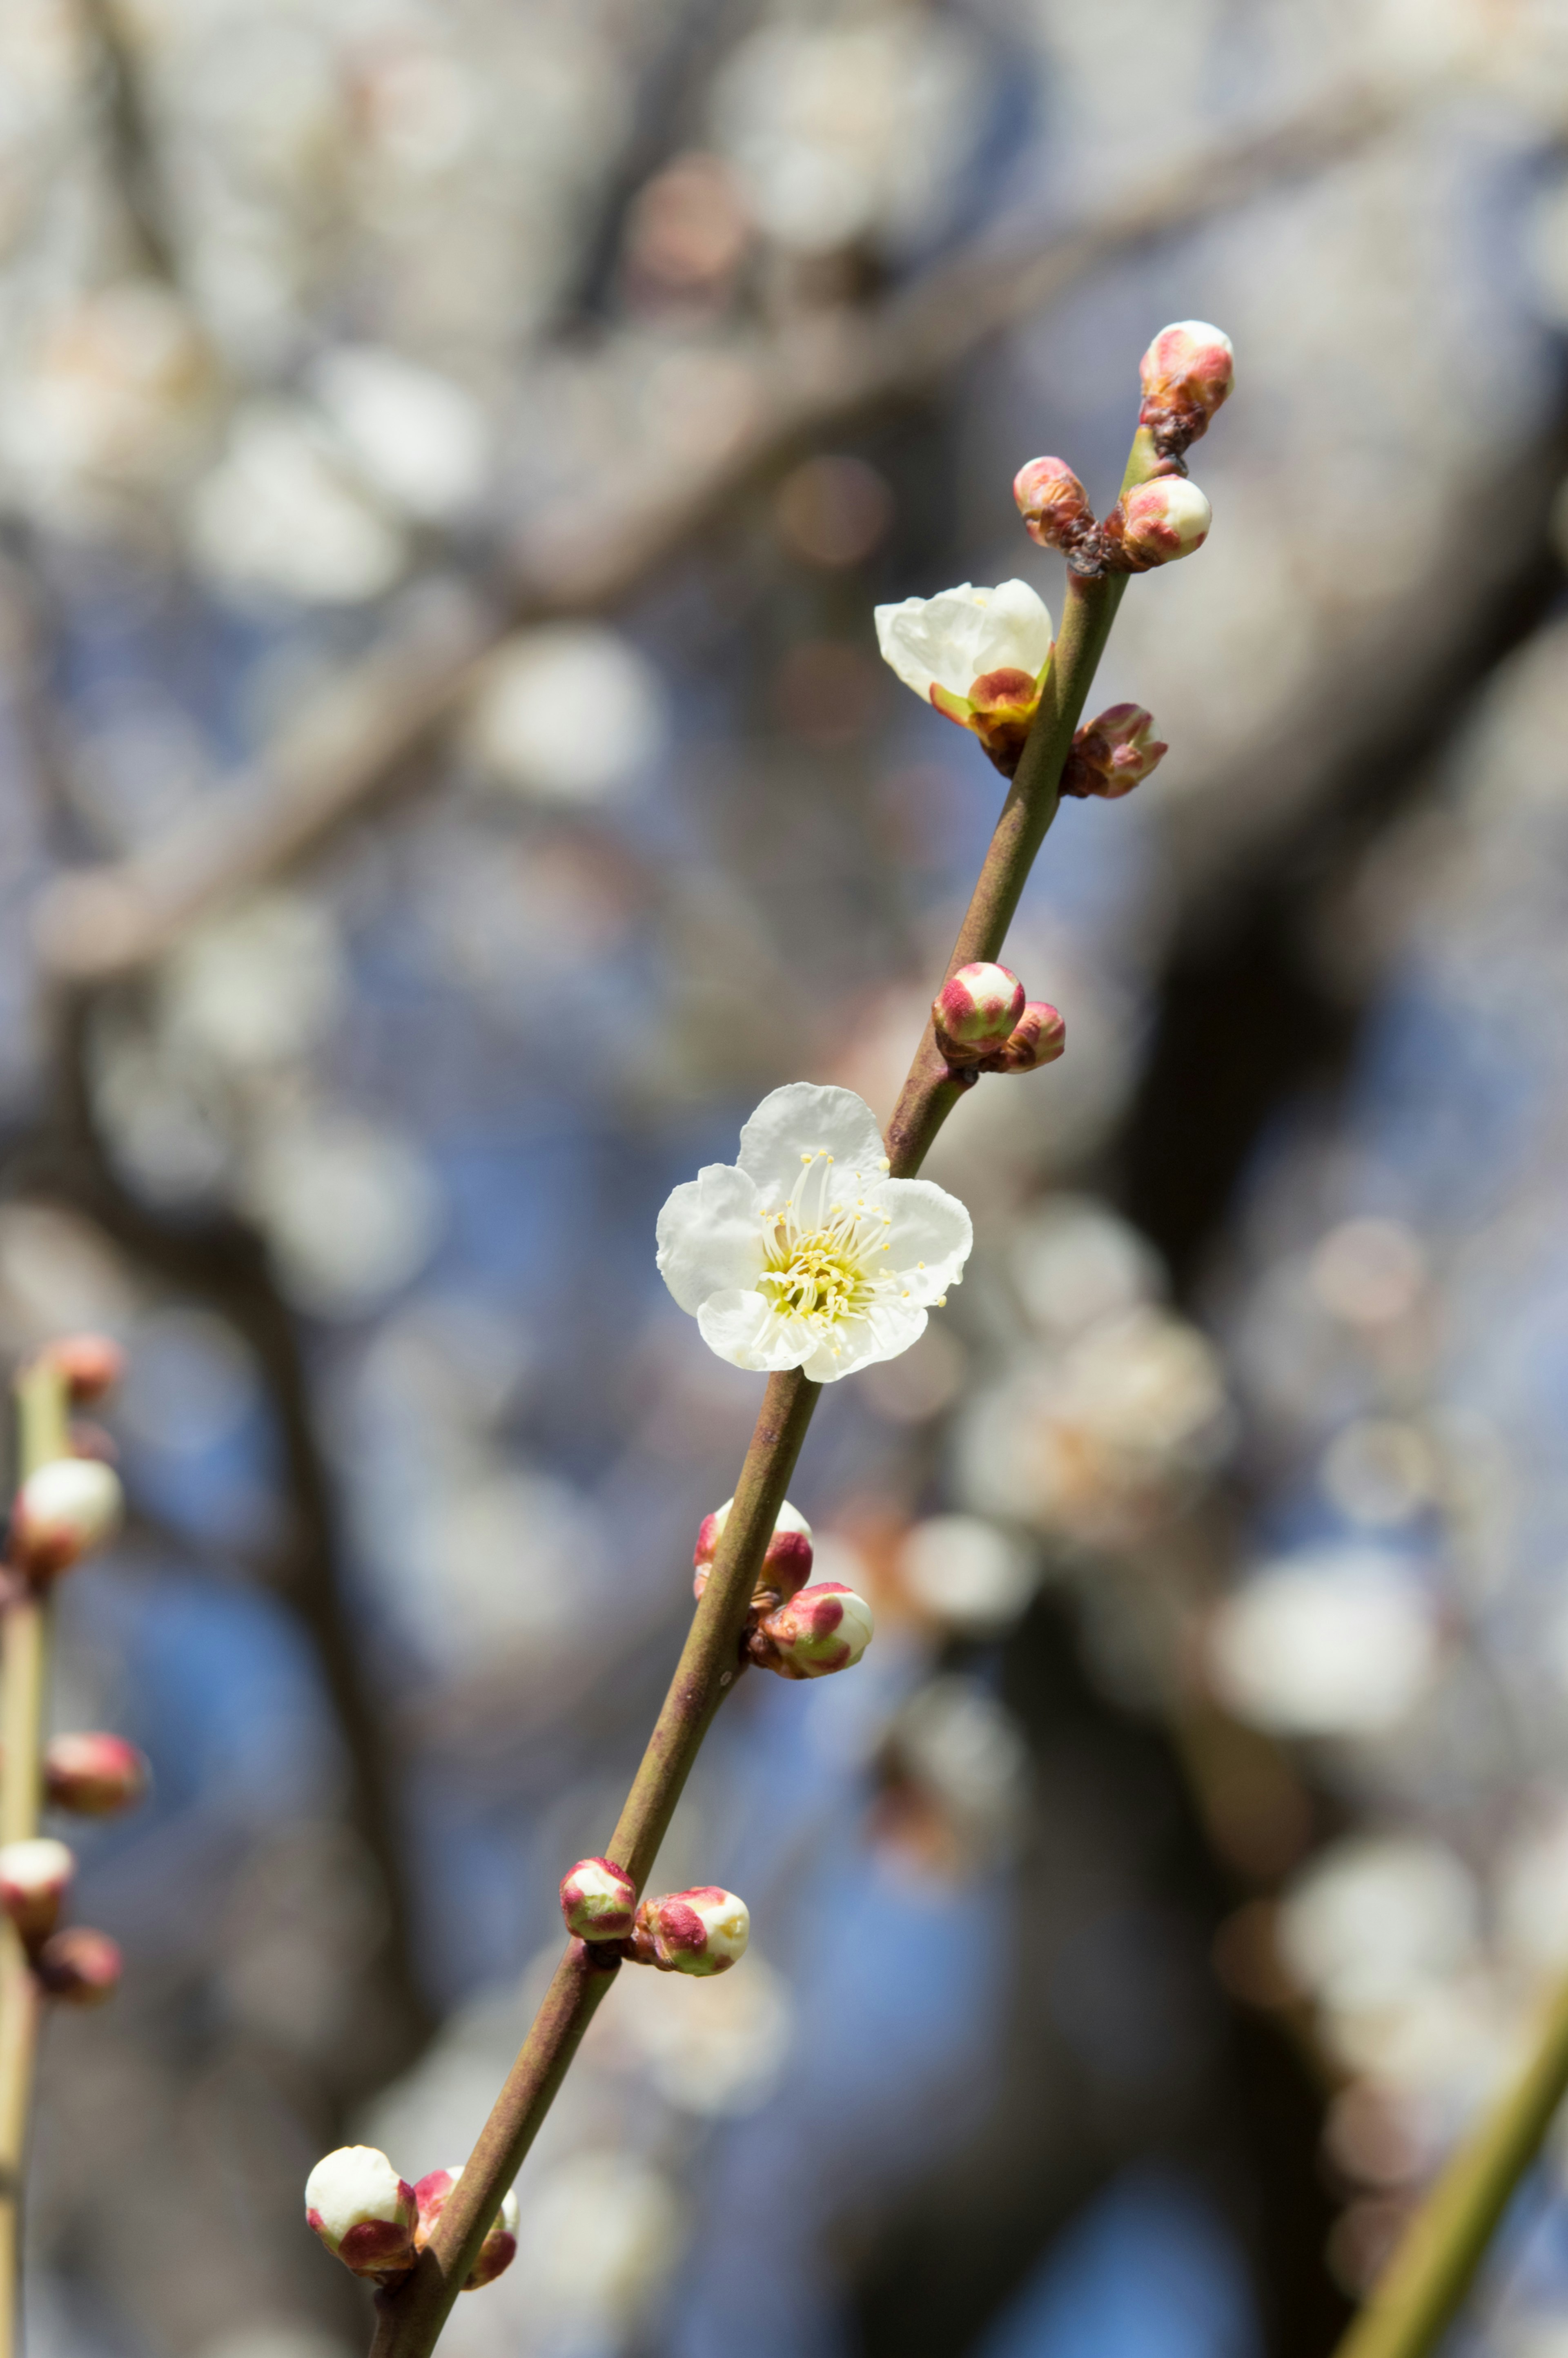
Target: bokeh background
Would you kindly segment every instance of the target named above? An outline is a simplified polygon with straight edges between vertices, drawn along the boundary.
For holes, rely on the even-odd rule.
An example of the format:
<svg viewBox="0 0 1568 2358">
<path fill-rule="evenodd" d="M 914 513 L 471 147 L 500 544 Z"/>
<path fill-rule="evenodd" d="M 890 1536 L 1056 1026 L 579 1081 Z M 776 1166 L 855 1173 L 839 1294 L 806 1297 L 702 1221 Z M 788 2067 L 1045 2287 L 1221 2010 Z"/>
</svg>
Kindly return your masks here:
<svg viewBox="0 0 1568 2358">
<path fill-rule="evenodd" d="M 1560 0 L 8 0 L 0 14 L 0 1348 L 105 1325 L 132 1354 L 113 1421 L 134 1508 L 125 1543 L 66 1589 L 55 1721 L 122 1728 L 153 1758 L 153 1805 L 85 1841 L 80 1910 L 126 1948 L 120 2001 L 49 2035 L 29 2223 L 33 2358 L 352 2358 L 365 2297 L 303 2230 L 299 2189 L 320 2151 L 366 2137 L 412 2178 L 468 2150 L 557 1943 L 556 1878 L 606 1835 L 680 1640 L 697 1520 L 731 1490 L 760 1385 L 708 1356 L 654 1271 L 657 1206 L 785 1078 L 842 1080 L 888 1111 L 1000 796 L 980 752 L 878 665 L 872 602 L 1020 574 L 1060 598 L 1010 503 L 1016 465 L 1058 452 L 1108 502 L 1135 415 L 1138 354 L 1169 319 L 1212 318 L 1236 340 L 1238 392 L 1194 460 L 1217 516 L 1202 557 L 1131 585 L 1096 699 L 1145 701 L 1173 751 L 1133 800 L 1062 812 L 1009 954 L 1067 1019 L 1066 1058 L 962 1106 L 930 1167 L 977 1215 L 969 1278 L 918 1347 L 825 1398 L 794 1489 L 830 1574 L 875 1596 L 879 1640 L 852 1679 L 744 1682 L 708 1746 L 659 1877 L 739 1887 L 756 1928 L 744 1967 L 711 1987 L 625 1974 L 524 2173 L 519 2263 L 453 2318 L 450 2357 L 1321 2358 L 1443 2150 L 1510 2066 L 1568 1952 L 1568 645 L 1556 495 L 1568 459 L 1568 15 Z M 1568 2353 L 1565 2164 L 1550 2157 L 1526 2190 L 1458 2346 L 1510 2358 Z"/>
</svg>

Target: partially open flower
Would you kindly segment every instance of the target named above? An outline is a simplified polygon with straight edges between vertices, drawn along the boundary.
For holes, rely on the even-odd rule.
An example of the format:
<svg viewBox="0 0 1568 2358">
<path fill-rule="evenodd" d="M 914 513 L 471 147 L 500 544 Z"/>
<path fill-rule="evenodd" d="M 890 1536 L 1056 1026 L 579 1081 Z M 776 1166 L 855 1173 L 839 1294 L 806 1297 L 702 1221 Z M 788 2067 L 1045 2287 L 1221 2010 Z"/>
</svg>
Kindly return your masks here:
<svg viewBox="0 0 1568 2358">
<path fill-rule="evenodd" d="M 1063 796 L 1116 799 L 1127 795 L 1155 769 L 1169 747 L 1153 738 L 1152 715 L 1134 703 L 1122 703 L 1107 709 L 1076 731 L 1062 776 L 1060 790 Z"/>
<path fill-rule="evenodd" d="M 760 1663 L 792 1680 L 821 1677 L 858 1663 L 874 1634 L 874 1618 L 870 1604 L 842 1583 L 827 1582 L 807 1588 L 759 1623 L 753 1652 Z"/>
<path fill-rule="evenodd" d="M 49 1740 L 43 1763 L 48 1800 L 56 1806 L 87 1816 L 110 1816 L 135 1805 L 146 1792 L 149 1771 L 146 1757 L 127 1740 L 109 1733 L 67 1733 Z"/>
<path fill-rule="evenodd" d="M 122 1958 L 118 1945 L 106 1935 L 89 1927 L 74 1926 L 55 1931 L 45 1940 L 34 1961 L 35 1972 L 49 1995 L 63 2003 L 88 2008 L 106 2002 L 114 1993 L 121 1978 Z"/>
<path fill-rule="evenodd" d="M 1157 335 L 1141 360 L 1140 374 L 1144 395 L 1139 423 L 1153 431 L 1156 446 L 1163 455 L 1179 455 L 1193 440 L 1200 437 L 1234 386 L 1234 354 L 1230 339 L 1210 323 L 1188 320 L 1169 325 Z"/>
<path fill-rule="evenodd" d="M 966 583 L 929 600 L 914 598 L 874 609 L 880 647 L 884 659 L 906 686 L 954 721 L 976 733 L 993 763 L 1009 777 L 1015 769 L 1040 699 L 1053 646 L 1051 614 L 1032 587 L 1014 579 L 990 589 Z"/>
<path fill-rule="evenodd" d="M 41 1941 L 52 1931 L 76 1867 L 73 1855 L 66 1844 L 51 1837 L 36 1837 L 0 1845 L 0 1905 L 28 1945 Z"/>
<path fill-rule="evenodd" d="M 1064 461 L 1054 457 L 1043 457 L 1027 462 L 1014 479 L 1013 494 L 1030 535 L 1042 546 L 1059 548 L 1071 553 L 1084 545 L 1096 531 L 1096 520 L 1082 482 Z"/>
<path fill-rule="evenodd" d="M 705 1978 L 725 1972 L 743 1955 L 749 1941 L 749 1911 L 741 1898 L 717 1887 L 701 1887 L 644 1901 L 638 1910 L 633 1952 L 661 1969 Z"/>
<path fill-rule="evenodd" d="M 781 1508 L 757 1576 L 753 1597 L 777 1600 L 794 1594 L 809 1577 L 814 1560 L 810 1524 L 786 1500 Z M 733 1497 L 702 1520 L 694 1553 L 694 1593 L 699 1600 L 706 1588 L 709 1571 L 734 1503 Z"/>
<path fill-rule="evenodd" d="M 401 2179 L 383 2152 L 362 2146 L 337 2149 L 318 2162 L 308 2177 L 305 2192 L 307 2222 L 323 2243 L 354 2274 L 369 2278 L 400 2274 L 414 2263 L 417 2212 L 414 2189 Z"/>
<path fill-rule="evenodd" d="M 983 1070 L 997 1073 L 1020 1073 L 1033 1071 L 1058 1058 L 1065 1050 L 1065 1022 L 1057 1010 L 1048 1002 L 1027 1002 L 1019 1022 L 1002 1048 L 986 1061 Z"/>
<path fill-rule="evenodd" d="M 1213 519 L 1210 503 L 1198 487 L 1181 475 L 1157 476 L 1130 491 L 1107 521 L 1105 531 L 1110 562 L 1120 569 L 1138 572 L 1178 559 L 1195 551 L 1206 540 Z"/>
<path fill-rule="evenodd" d="M 96 1459 L 59 1458 L 39 1467 L 23 1483 L 14 1504 L 11 1531 L 11 1553 L 18 1567 L 36 1578 L 48 1578 L 63 1572 L 114 1534 L 123 1515 L 123 1496 L 118 1477 L 109 1466 Z"/>
<path fill-rule="evenodd" d="M 606 1857 L 592 1857 L 579 1861 L 560 1882 L 560 1902 L 568 1934 L 588 1942 L 613 1942 L 626 1938 L 632 1931 L 636 1906 L 636 1887 L 629 1874 Z"/>
<path fill-rule="evenodd" d="M 464 2282 L 464 2290 L 477 2289 L 494 2280 L 510 2266 L 517 2248 L 518 2201 L 514 2191 L 508 2189 L 482 2244 L 474 2266 Z M 418 2216 L 415 2240 L 417 2249 L 423 2249 L 433 2233 L 454 2185 L 463 2174 L 462 2165 L 430 2172 L 417 2182 L 414 2190 Z"/>
<path fill-rule="evenodd" d="M 708 1347 L 736 1367 L 761 1371 L 800 1367 L 815 1381 L 828 1382 L 908 1349 L 962 1272 L 973 1238 L 968 1214 L 956 1199 L 927 1181 L 892 1179 L 874 1116 L 860 1098 L 847 1089 L 793 1084 L 770 1094 L 744 1127 L 736 1166 L 710 1165 L 672 1193 L 658 1222 L 658 1266 L 676 1303 L 695 1316 Z"/>
<path fill-rule="evenodd" d="M 1025 1008 L 1023 985 L 1007 968 L 979 960 L 964 966 L 945 983 L 933 1004 L 932 1014 L 938 1044 L 950 1067 L 978 1063 L 1004 1044 Z"/>
<path fill-rule="evenodd" d="M 125 1356 L 120 1346 L 108 1337 L 90 1333 L 59 1339 L 47 1347 L 43 1358 L 65 1376 L 72 1402 L 85 1403 L 98 1400 L 122 1379 Z"/>
</svg>

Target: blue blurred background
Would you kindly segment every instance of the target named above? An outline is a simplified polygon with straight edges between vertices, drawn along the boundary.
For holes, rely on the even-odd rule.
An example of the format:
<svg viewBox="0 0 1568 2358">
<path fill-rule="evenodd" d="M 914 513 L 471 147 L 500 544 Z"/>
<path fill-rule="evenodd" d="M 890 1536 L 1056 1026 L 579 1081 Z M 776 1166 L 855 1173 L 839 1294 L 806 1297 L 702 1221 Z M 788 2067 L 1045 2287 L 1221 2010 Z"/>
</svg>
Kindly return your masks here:
<svg viewBox="0 0 1568 2358">
<path fill-rule="evenodd" d="M 710 1739 L 658 1875 L 743 1893 L 753 1947 L 721 1983 L 623 1974 L 523 2176 L 520 2260 L 450 2324 L 451 2358 L 1318 2358 L 1446 2147 L 1513 2062 L 1568 1954 L 1568 676 L 1560 485 L 1568 468 L 1568 20 L 1552 3 L 867 0 L 10 0 L 0 18 L 0 1349 L 104 1326 L 131 1355 L 111 1422 L 134 1511 L 124 1545 L 65 1590 L 54 1722 L 122 1729 L 152 1758 L 152 1804 L 84 1839 L 80 1911 L 125 1947 L 119 2001 L 49 2034 L 28 2225 L 34 2358 L 332 2358 L 363 2345 L 365 2297 L 303 2230 L 299 2190 L 319 2152 L 367 2138 L 412 2179 L 468 2151 L 556 1949 L 557 1877 L 604 1843 L 681 1640 L 697 1523 L 732 1489 L 761 1385 L 708 1356 L 653 1268 L 657 1208 L 782 1080 L 838 1080 L 888 1113 L 1000 798 L 981 753 L 878 665 L 872 603 L 1022 575 L 1059 607 L 1060 570 L 1018 527 L 1011 476 L 1048 450 L 1109 503 L 1136 412 L 1138 355 L 1167 319 L 1213 319 L 1235 339 L 1238 390 L 1193 460 L 1217 519 L 1200 557 L 1131 585 L 1096 697 L 1147 703 L 1173 750 L 1132 801 L 1069 804 L 1052 830 L 1008 956 L 1068 1025 L 1059 1065 L 976 1090 L 928 1166 L 976 1215 L 969 1278 L 920 1345 L 825 1398 L 792 1494 L 816 1531 L 818 1570 L 873 1596 L 880 1634 L 852 1679 L 745 1682 Z M 1530 2185 L 1461 2345 L 1510 2358 L 1568 2354 L 1568 2222 L 1554 2154 Z"/>
</svg>

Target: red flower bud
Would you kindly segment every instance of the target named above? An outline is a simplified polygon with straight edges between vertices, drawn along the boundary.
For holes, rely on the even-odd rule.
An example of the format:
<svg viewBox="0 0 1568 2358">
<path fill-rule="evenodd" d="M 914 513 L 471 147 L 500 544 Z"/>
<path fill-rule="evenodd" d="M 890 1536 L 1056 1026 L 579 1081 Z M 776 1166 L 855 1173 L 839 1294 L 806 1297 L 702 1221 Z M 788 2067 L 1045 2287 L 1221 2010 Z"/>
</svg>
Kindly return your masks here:
<svg viewBox="0 0 1568 2358">
<path fill-rule="evenodd" d="M 1138 572 L 1175 560 L 1195 551 L 1207 536 L 1213 514 L 1206 497 L 1196 485 L 1179 474 L 1154 477 L 1130 490 L 1107 521 L 1105 530 L 1108 561 L 1118 569 Z"/>
<path fill-rule="evenodd" d="M 518 2207 L 515 2192 L 510 2190 L 504 2195 L 462 2289 L 480 2289 L 503 2273 L 516 2255 Z M 430 2240 L 454 2185 L 463 2174 L 462 2165 L 433 2171 L 416 2182 L 414 2191 L 418 2215 L 414 2242 L 421 2251 Z"/>
<path fill-rule="evenodd" d="M 112 1535 L 121 1520 L 124 1501 L 119 1481 L 112 1468 L 98 1460 L 67 1457 L 43 1465 L 25 1480 L 13 1505 L 10 1553 L 17 1567 L 38 1580 L 62 1573 Z"/>
<path fill-rule="evenodd" d="M 146 1794 L 149 1774 L 147 1760 L 138 1748 L 120 1736 L 106 1733 L 74 1733 L 57 1736 L 48 1745 L 43 1764 L 48 1800 L 55 1805 L 86 1816 L 111 1816 L 135 1806 Z"/>
<path fill-rule="evenodd" d="M 1063 773 L 1060 790 L 1063 796 L 1118 798 L 1129 793 L 1155 769 L 1169 747 L 1152 738 L 1153 718 L 1137 704 L 1126 703 L 1111 707 L 1077 730 Z"/>
<path fill-rule="evenodd" d="M 1065 1048 L 1065 1022 L 1056 1009 L 1046 1002 L 1028 1002 L 1020 1022 L 1003 1047 L 986 1062 L 985 1070 L 999 1073 L 1021 1073 L 1033 1071 L 1061 1056 Z"/>
<path fill-rule="evenodd" d="M 1026 999 L 1022 984 L 1007 968 L 979 960 L 965 966 L 946 982 L 933 1004 L 932 1014 L 937 1043 L 950 1066 L 979 1063 L 1005 1042 L 1022 1012 Z"/>
<path fill-rule="evenodd" d="M 1205 321 L 1184 321 L 1167 327 L 1157 335 L 1141 360 L 1140 374 L 1144 395 L 1139 423 L 1152 431 L 1162 456 L 1178 455 L 1203 433 L 1234 386 L 1234 352 L 1229 338 Z"/>
<path fill-rule="evenodd" d="M 637 1961 L 654 1963 L 660 1969 L 707 1978 L 728 1970 L 743 1954 L 749 1941 L 749 1911 L 741 1898 L 717 1887 L 701 1887 L 644 1901 L 638 1910 L 631 1951 Z"/>
<path fill-rule="evenodd" d="M 66 1844 L 51 1837 L 35 1837 L 0 1845 L 0 1904 L 28 1945 L 43 1940 L 54 1928 L 63 1898 L 75 1874 L 75 1858 Z"/>
<path fill-rule="evenodd" d="M 97 1400 L 121 1381 L 124 1367 L 124 1354 L 121 1347 L 104 1335 L 84 1334 L 57 1340 L 47 1347 L 41 1356 L 45 1363 L 58 1369 L 65 1377 L 72 1402 L 84 1404 Z"/>
<path fill-rule="evenodd" d="M 802 1590 L 793 1600 L 760 1621 L 752 1651 L 760 1664 L 791 1679 L 816 1678 L 858 1663 L 874 1634 L 874 1617 L 868 1603 L 843 1583 L 827 1582 Z"/>
<path fill-rule="evenodd" d="M 118 1945 L 107 1935 L 87 1927 L 74 1926 L 55 1931 L 45 1940 L 35 1960 L 35 1971 L 47 1994 L 63 2003 L 89 2008 L 103 2003 L 113 1996 L 121 1979 L 122 1959 Z"/>
<path fill-rule="evenodd" d="M 809 1524 L 786 1499 L 780 1510 L 759 1571 L 753 1594 L 755 1601 L 773 1601 L 793 1595 L 809 1577 L 813 1562 L 812 1532 Z M 709 1571 L 734 1503 L 733 1498 L 702 1520 L 694 1552 L 694 1593 L 699 1599 L 705 1592 Z"/>
<path fill-rule="evenodd" d="M 403 2274 L 414 2262 L 417 2212 L 414 2189 L 404 2180 L 379 2149 L 358 2147 L 337 2149 L 319 2162 L 310 2173 L 305 2191 L 307 2222 L 330 2250 L 355 2275 L 380 2279 Z"/>
<path fill-rule="evenodd" d="M 1061 548 L 1070 553 L 1081 546 L 1096 530 L 1096 520 L 1082 482 L 1061 459 L 1044 456 L 1027 462 L 1014 479 L 1013 494 L 1031 537 L 1043 546 Z"/>
<path fill-rule="evenodd" d="M 629 1874 L 606 1857 L 592 1857 L 578 1862 L 559 1884 L 560 1902 L 568 1931 L 572 1936 L 589 1942 L 615 1942 L 625 1938 L 632 1932 L 636 1906 L 636 1888 Z"/>
</svg>

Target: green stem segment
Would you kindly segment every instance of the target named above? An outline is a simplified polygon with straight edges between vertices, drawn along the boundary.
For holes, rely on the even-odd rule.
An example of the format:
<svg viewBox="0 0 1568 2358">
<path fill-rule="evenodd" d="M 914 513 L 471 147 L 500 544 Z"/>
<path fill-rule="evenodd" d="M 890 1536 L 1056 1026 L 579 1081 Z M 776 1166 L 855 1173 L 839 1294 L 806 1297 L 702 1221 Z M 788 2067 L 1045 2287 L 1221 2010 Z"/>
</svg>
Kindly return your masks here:
<svg viewBox="0 0 1568 2358">
<path fill-rule="evenodd" d="M 1421 2358 L 1433 2350 L 1461 2308 L 1509 2201 L 1538 2151 L 1568 2087 L 1568 1983 L 1557 1991 L 1535 2050 L 1519 2075 L 1447 2165 L 1410 2223 L 1388 2267 L 1340 2345 L 1336 2358 Z"/>
<path fill-rule="evenodd" d="M 38 1985 L 14 1924 L 0 1917 L 0 2358 L 11 2358 L 19 2342 L 21 2198 L 41 2005 Z M 0 1843 L 29 1839 L 37 1833 L 42 1798 L 42 1750 L 51 1615 L 46 1593 L 24 1585 L 5 1605 L 0 1640 Z M 43 1465 L 70 1454 L 69 1387 L 61 1371 L 44 1358 L 24 1371 L 16 1385 L 19 1431 L 18 1472 L 23 1480 Z"/>
<path fill-rule="evenodd" d="M 608 1852 L 642 1890 L 708 1725 L 739 1676 L 741 1641 L 756 1578 L 821 1388 L 797 1370 L 771 1376 L 719 1549 L 673 1681 Z M 618 1964 L 615 1953 L 571 1941 L 543 2005 L 419 2263 L 399 2284 L 380 2293 L 372 2358 L 427 2358 Z M 1041 702 L 947 969 L 999 956 L 1029 871 L 1057 808 L 1061 773 L 1125 583 L 1123 579 L 1090 581 L 1070 578 L 1061 634 Z M 963 1087 L 952 1081 L 929 1029 L 915 1058 L 885 1138 L 893 1176 L 913 1176 Z"/>
</svg>

